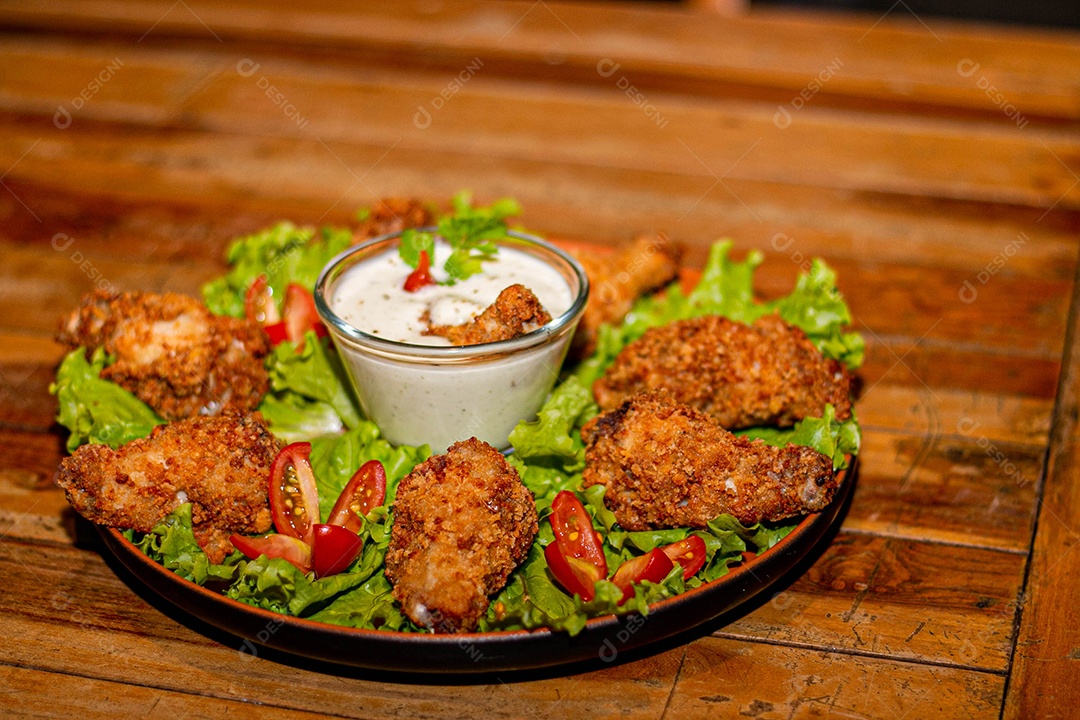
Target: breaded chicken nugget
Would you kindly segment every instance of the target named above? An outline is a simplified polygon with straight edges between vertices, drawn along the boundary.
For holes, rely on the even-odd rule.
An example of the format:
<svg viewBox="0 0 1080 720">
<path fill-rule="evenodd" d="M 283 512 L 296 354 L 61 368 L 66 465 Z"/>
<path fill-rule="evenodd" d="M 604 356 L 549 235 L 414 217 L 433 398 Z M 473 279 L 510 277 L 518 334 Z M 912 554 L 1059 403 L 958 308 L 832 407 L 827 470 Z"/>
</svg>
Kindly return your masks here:
<svg viewBox="0 0 1080 720">
<path fill-rule="evenodd" d="M 354 244 L 364 240 L 408 229 L 433 225 L 435 221 L 432 211 L 426 204 L 419 200 L 411 198 L 385 198 L 377 201 L 369 210 L 367 215 L 354 232 Z"/>
<path fill-rule="evenodd" d="M 79 308 L 62 319 L 57 341 L 71 349 L 82 346 L 91 350 L 101 346 L 117 361 L 103 370 L 102 377 L 120 385 L 136 395 L 167 420 L 174 420 L 204 414 L 214 415 L 227 407 L 247 412 L 257 406 L 268 389 L 268 377 L 263 360 L 270 350 L 269 340 L 258 324 L 252 321 L 214 315 L 193 297 L 173 293 L 157 294 L 137 292 L 115 293 L 99 290 L 84 297 Z"/>
<path fill-rule="evenodd" d="M 653 237 L 640 236 L 630 245 L 611 255 L 601 255 L 580 251 L 573 253 L 585 269 L 590 282 L 590 295 L 585 311 L 575 334 L 572 351 L 576 357 L 583 357 L 595 349 L 596 334 L 603 323 L 614 324 L 621 322 L 637 298 L 666 285 L 677 278 L 682 256 L 681 247 L 670 243 L 664 234 Z"/>
<path fill-rule="evenodd" d="M 593 384 L 593 395 L 602 409 L 609 411 L 637 392 L 662 391 L 679 401 L 714 416 L 724 428 L 733 429 L 756 426 L 790 426 L 804 417 L 821 417 L 827 402 L 834 406 L 837 419 L 847 419 L 851 413 L 851 376 L 841 362 L 824 358 L 802 330 L 786 323 L 777 315 L 766 315 L 749 326 L 716 315 L 678 321 L 647 331 L 642 337 L 626 346 L 603 376 Z"/>
<path fill-rule="evenodd" d="M 512 339 L 537 329 L 551 321 L 551 317 L 533 292 L 521 284 L 514 284 L 501 291 L 495 302 L 470 321 L 459 325 L 429 325 L 424 334 L 444 337 L 454 345 L 473 345 Z"/>
<path fill-rule="evenodd" d="M 605 503 L 625 530 L 639 530 L 678 527 L 703 527 L 719 514 L 728 513 L 747 526 L 763 520 L 778 520 L 821 510 L 830 502 L 837 486 L 831 459 L 811 448 L 801 446 L 773 447 L 729 433 L 711 416 L 658 395 L 636 395 L 611 412 L 593 418 L 581 431 L 587 444 L 584 486 L 606 485 Z"/>
<path fill-rule="evenodd" d="M 466 632 L 474 629 L 489 605 L 489 597 L 503 588 L 509 575 L 526 556 L 539 527 L 533 497 L 501 453 L 488 444 L 474 438 L 453 444 L 444 455 L 435 456 L 417 466 L 399 485 L 393 507 L 394 517 L 391 538 L 385 560 L 387 578 L 394 584 L 393 594 L 411 620 L 436 632 Z"/>
<path fill-rule="evenodd" d="M 62 461 L 58 480 L 72 506 L 83 516 L 98 524 L 146 532 L 183 502 L 191 502 L 195 537 L 213 562 L 219 562 L 233 549 L 228 540 L 231 533 L 254 534 L 267 532 L 272 524 L 267 490 L 270 468 L 280 446 L 257 413 L 244 415 L 229 411 L 219 416 L 188 419 L 157 427 L 149 437 L 130 442 L 115 450 L 103 445 L 84 445 Z"/>
</svg>

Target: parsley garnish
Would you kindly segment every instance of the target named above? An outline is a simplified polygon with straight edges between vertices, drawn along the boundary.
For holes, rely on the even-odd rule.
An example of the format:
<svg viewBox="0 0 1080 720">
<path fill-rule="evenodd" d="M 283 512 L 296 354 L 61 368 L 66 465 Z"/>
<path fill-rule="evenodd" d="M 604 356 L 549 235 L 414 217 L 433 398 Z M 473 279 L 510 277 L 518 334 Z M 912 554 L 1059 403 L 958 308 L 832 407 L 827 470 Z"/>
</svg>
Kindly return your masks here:
<svg viewBox="0 0 1080 720">
<path fill-rule="evenodd" d="M 419 265 L 421 251 L 426 251 L 434 266 L 435 237 L 441 237 L 449 246 L 452 252 L 442 265 L 449 278 L 439 284 L 452 285 L 482 271 L 482 263 L 493 259 L 497 253 L 496 241 L 507 236 L 508 230 L 505 219 L 520 213 L 520 207 L 514 199 L 506 198 L 497 201 L 488 207 L 471 207 L 471 196 L 466 190 L 452 197 L 453 212 L 439 218 L 436 233 L 424 232 L 413 229 L 403 231 L 399 248 L 399 254 L 406 264 L 415 269 Z"/>
</svg>

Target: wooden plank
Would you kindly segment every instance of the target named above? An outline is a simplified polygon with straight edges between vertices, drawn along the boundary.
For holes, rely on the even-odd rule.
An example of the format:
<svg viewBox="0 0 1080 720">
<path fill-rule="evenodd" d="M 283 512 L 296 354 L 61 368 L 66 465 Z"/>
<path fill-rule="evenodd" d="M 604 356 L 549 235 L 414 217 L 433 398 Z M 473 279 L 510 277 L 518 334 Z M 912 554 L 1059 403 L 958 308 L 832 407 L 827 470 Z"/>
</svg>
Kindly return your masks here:
<svg viewBox="0 0 1080 720">
<path fill-rule="evenodd" d="M 1008 32 L 937 19 L 930 22 L 904 15 L 809 15 L 789 12 L 756 12 L 741 18 L 628 5 L 600 6 L 553 2 L 540 9 L 509 2 L 460 2 L 449 8 L 326 1 L 300 8 L 284 2 L 220 6 L 206 0 L 191 0 L 183 13 L 167 2 L 76 2 L 69 0 L 44 4 L 26 0 L 6 3 L 0 11 L 0 22 L 11 28 L 120 34 L 162 44 L 181 37 L 187 44 L 253 41 L 328 51 L 363 52 L 413 64 L 424 63 L 456 68 L 479 54 L 501 72 L 562 77 L 580 82 L 615 83 L 597 69 L 599 60 L 610 59 L 636 85 L 652 89 L 691 79 L 698 92 L 737 94 L 787 104 L 804 92 L 817 105 L 861 102 L 909 112 L 960 109 L 998 118 L 1002 124 L 1022 122 L 1028 116 L 1076 119 L 1080 115 L 1073 69 L 1080 61 L 1080 51 L 1074 34 L 1012 29 Z M 1001 97 L 987 93 L 991 84 Z M 764 44 L 776 50 L 761 53 Z"/>
<path fill-rule="evenodd" d="M 840 532 L 821 556 L 788 586 L 773 587 L 755 609 L 718 631 L 721 636 L 870 654 L 877 656 L 985 669 L 1003 673 L 1008 667 L 1017 601 L 1023 582 L 1025 558 L 1016 554 Z"/>
<path fill-rule="evenodd" d="M 0 568 L 5 579 L 5 592 L 0 599 L 0 627 L 8 641 L 4 662 L 51 672 L 135 685 L 150 684 L 216 700 L 241 700 L 300 711 L 347 717 L 514 717 L 557 713 L 583 717 L 653 718 L 672 690 L 682 654 L 681 648 L 647 657 L 631 665 L 593 667 L 566 679 L 555 673 L 512 674 L 439 683 L 435 678 L 422 678 L 343 668 L 266 652 L 240 654 L 241 641 L 185 617 L 183 624 L 155 609 L 124 585 L 94 552 L 9 541 L 0 546 Z M 400 683 L 411 682 L 407 692 Z M 49 588 L 43 602 L 42 588 Z"/>
<path fill-rule="evenodd" d="M 1069 333 L 1064 360 L 1063 376 L 1059 391 L 1035 536 L 1008 691 L 1003 713 L 1006 718 L 1063 718 L 1071 716 L 1080 700 L 1080 629 L 1074 620 L 1076 581 L 1080 568 L 1080 555 L 1070 552 L 1076 547 L 1080 522 L 1080 299 L 1078 295 L 1069 316 Z"/>
<path fill-rule="evenodd" d="M 773 106 L 694 99 L 661 91 L 648 97 L 656 112 L 643 112 L 617 89 L 552 93 L 550 85 L 484 77 L 481 60 L 462 73 L 462 88 L 445 101 L 440 95 L 449 80 L 443 73 L 421 76 L 365 67 L 359 81 L 356 67 L 333 69 L 324 64 L 250 61 L 253 71 L 241 70 L 234 53 L 155 53 L 119 45 L 94 46 L 83 52 L 65 43 L 44 54 L 37 46 L 13 43 L 7 49 L 15 86 L 3 94 L 10 110 L 42 112 L 52 119 L 60 107 L 77 123 L 90 119 L 149 121 L 176 118 L 170 125 L 341 142 L 397 143 L 404 149 L 471 150 L 528 160 L 551 160 L 639 170 L 678 172 L 703 177 L 810 185 L 841 190 L 980 200 L 1046 208 L 1056 203 L 1075 210 L 1080 204 L 1077 176 L 1061 158 L 1077 157 L 1080 145 L 1070 133 L 1026 131 L 949 120 L 925 121 L 833 111 L 806 111 L 790 127 L 776 127 Z M 79 110 L 73 109 L 84 79 L 110 77 Z M 628 153 L 624 138 L 641 138 Z M 966 143 L 957 146 L 955 136 L 962 128 Z"/>
<path fill-rule="evenodd" d="M 1001 676 L 939 667 L 780 646 L 747 643 L 728 639 L 711 638 L 689 645 L 675 690 L 664 717 L 696 719 L 723 717 L 800 718 L 838 717 L 896 719 L 908 717 L 963 718 L 996 718 L 1005 680 Z"/>
<path fill-rule="evenodd" d="M 842 525 L 845 531 L 867 533 L 879 536 L 991 548 L 1026 554 L 1029 547 L 1036 506 L 1035 490 L 1045 455 L 1042 447 L 1028 445 L 1018 446 L 992 442 L 980 436 L 951 436 L 943 434 L 899 435 L 868 431 L 863 436 L 855 496 Z"/>
<path fill-rule="evenodd" d="M 264 705 L 256 700 L 225 700 L 195 695 L 184 689 L 178 691 L 135 684 L 116 683 L 75 675 L 0 665 L 0 684 L 5 690 L 0 695 L 0 712 L 7 718 L 65 718 L 76 717 L 94 720 L 150 716 L 179 718 L 192 717 L 215 717 L 223 715 L 240 720 L 269 720 L 279 718 L 286 720 L 314 719 L 326 716 Z M 43 687 L 48 687 L 48 701 L 42 698 Z"/>
</svg>

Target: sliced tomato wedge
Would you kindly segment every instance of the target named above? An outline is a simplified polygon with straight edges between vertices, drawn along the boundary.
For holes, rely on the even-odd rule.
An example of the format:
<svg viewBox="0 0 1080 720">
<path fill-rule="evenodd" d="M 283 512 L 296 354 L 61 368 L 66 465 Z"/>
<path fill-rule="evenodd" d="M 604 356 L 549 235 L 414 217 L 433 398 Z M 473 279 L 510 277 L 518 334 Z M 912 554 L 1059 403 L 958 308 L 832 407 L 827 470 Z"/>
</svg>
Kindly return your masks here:
<svg viewBox="0 0 1080 720">
<path fill-rule="evenodd" d="M 655 548 L 648 553 L 625 561 L 618 569 L 612 579 L 613 583 L 624 592 L 619 604 L 623 604 L 634 595 L 633 585 L 646 580 L 656 583 L 661 582 L 673 568 L 674 564 L 661 548 Z"/>
<path fill-rule="evenodd" d="M 307 289 L 296 283 L 290 283 L 287 287 L 285 301 L 283 308 L 283 321 L 285 325 L 287 339 L 295 343 L 298 350 L 302 349 L 304 336 L 308 330 L 313 330 L 319 338 L 326 337 L 328 330 L 319 318 L 313 296 Z"/>
<path fill-rule="evenodd" d="M 577 594 L 586 602 L 591 601 L 595 596 L 595 583 L 605 576 L 597 566 L 583 559 L 567 555 L 556 541 L 545 546 L 544 552 L 548 567 L 557 583 L 572 595 Z"/>
<path fill-rule="evenodd" d="M 317 524 L 313 527 L 312 566 L 317 577 L 324 577 L 342 572 L 350 566 L 362 550 L 363 542 L 355 532 L 339 525 Z"/>
<path fill-rule="evenodd" d="M 562 587 L 572 594 L 577 593 L 587 602 L 595 596 L 594 583 L 607 576 L 607 564 L 602 548 L 602 541 L 593 528 L 590 516 L 578 498 L 571 491 L 560 491 L 553 500 L 550 521 L 556 540 L 545 548 L 545 556 L 552 574 Z"/>
<path fill-rule="evenodd" d="M 429 254 L 425 249 L 420 252 L 418 263 L 416 268 L 406 279 L 404 286 L 404 290 L 408 292 L 415 292 L 427 285 L 434 285 L 435 281 L 430 272 L 430 259 Z"/>
<path fill-rule="evenodd" d="M 272 294 L 272 289 L 269 285 L 266 275 L 261 274 L 253 280 L 245 293 L 244 302 L 245 315 L 248 319 L 259 323 L 265 327 L 279 322 L 280 316 Z"/>
<path fill-rule="evenodd" d="M 264 555 L 270 558 L 280 558 L 289 562 L 302 572 L 306 573 L 312 570 L 312 548 L 306 543 L 296 538 L 278 533 L 260 537 L 248 537 L 233 534 L 230 538 L 230 542 L 250 560 L 255 560 Z"/>
<path fill-rule="evenodd" d="M 275 346 L 288 339 L 288 332 L 285 321 L 278 322 L 263 328 L 270 340 L 271 344 Z"/>
<path fill-rule="evenodd" d="M 274 524 L 279 533 L 302 540 L 308 544 L 312 544 L 313 527 L 319 520 L 318 494 L 314 475 L 309 460 L 312 444 L 305 442 L 289 444 L 278 453 L 271 467 L 269 487 L 269 499 Z"/>
<path fill-rule="evenodd" d="M 684 539 L 660 548 L 672 562 L 677 563 L 683 567 L 683 579 L 688 580 L 703 567 L 706 557 L 706 546 L 704 540 L 696 535 L 691 535 Z"/>
<path fill-rule="evenodd" d="M 362 526 L 362 517 L 375 508 L 385 503 L 387 480 L 384 466 L 379 460 L 370 460 L 362 465 L 346 485 L 335 504 L 328 519 L 328 524 L 342 526 L 357 534 Z"/>
<path fill-rule="evenodd" d="M 591 517 L 581 502 L 572 492 L 564 490 L 559 492 L 553 500 L 550 521 L 556 540 L 569 556 L 582 559 L 596 567 L 602 577 L 607 577 L 607 564 L 602 548 L 602 540 L 593 528 Z"/>
</svg>

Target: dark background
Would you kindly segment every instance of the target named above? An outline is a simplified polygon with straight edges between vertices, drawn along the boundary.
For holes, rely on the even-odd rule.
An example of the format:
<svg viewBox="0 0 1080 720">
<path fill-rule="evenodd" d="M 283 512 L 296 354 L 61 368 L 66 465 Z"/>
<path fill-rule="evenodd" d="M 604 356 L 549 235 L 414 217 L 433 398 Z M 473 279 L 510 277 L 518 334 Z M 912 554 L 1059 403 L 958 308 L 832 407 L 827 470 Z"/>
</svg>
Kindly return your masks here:
<svg viewBox="0 0 1080 720">
<path fill-rule="evenodd" d="M 1051 0 L 989 0 L 982 2 L 973 0 L 750 0 L 751 7 L 792 7 L 841 11 L 851 11 L 899 15 L 912 13 L 920 17 L 939 17 L 978 20 L 1009 24 L 1032 25 L 1047 27 L 1080 28 L 1080 0 L 1069 2 L 1055 2 Z"/>
</svg>

